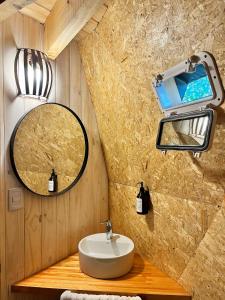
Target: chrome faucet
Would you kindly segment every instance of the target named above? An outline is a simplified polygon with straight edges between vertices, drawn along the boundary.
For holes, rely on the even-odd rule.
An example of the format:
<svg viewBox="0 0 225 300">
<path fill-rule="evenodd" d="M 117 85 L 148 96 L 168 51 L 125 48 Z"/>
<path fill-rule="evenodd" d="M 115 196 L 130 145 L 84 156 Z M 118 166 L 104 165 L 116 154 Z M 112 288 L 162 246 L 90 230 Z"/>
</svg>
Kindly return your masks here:
<svg viewBox="0 0 225 300">
<path fill-rule="evenodd" d="M 106 239 L 109 240 L 111 240 L 113 236 L 112 228 L 112 224 L 110 220 L 105 220 L 107 221 L 101 222 L 101 224 L 105 224 Z"/>
</svg>

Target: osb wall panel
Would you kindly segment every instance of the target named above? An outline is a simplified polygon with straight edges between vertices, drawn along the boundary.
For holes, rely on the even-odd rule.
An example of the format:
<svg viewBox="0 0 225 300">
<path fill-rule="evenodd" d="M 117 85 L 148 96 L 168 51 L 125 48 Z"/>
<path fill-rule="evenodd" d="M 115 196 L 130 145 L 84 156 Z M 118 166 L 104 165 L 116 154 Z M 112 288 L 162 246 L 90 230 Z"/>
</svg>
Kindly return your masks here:
<svg viewBox="0 0 225 300">
<path fill-rule="evenodd" d="M 219 109 L 215 136 L 212 148 L 209 152 L 203 154 L 200 160 L 195 159 L 190 153 L 171 152 L 164 156 L 154 148 L 159 119 L 163 117 L 160 111 L 151 87 L 151 81 L 153 76 L 199 51 L 205 50 L 213 53 L 218 63 L 223 82 L 225 82 L 225 56 L 224 49 L 225 29 L 224 0 L 180 1 L 131 1 L 113 0 L 108 3 L 109 7 L 104 17 L 93 34 L 78 43 L 96 112 L 100 134 L 104 149 L 110 181 L 110 211 L 114 226 L 114 231 L 121 231 L 134 239 L 138 251 L 149 258 L 159 267 L 178 280 L 193 293 L 195 300 L 214 300 L 225 299 L 224 282 L 224 256 L 225 242 L 223 234 L 215 235 L 215 230 L 219 230 L 217 218 L 221 218 L 224 195 L 225 179 L 225 121 L 224 105 Z M 146 217 L 136 215 L 134 205 L 137 191 L 136 184 L 142 179 L 149 187 L 152 195 L 153 211 Z M 203 279 L 197 279 L 204 275 L 210 283 L 209 288 Z M 204 257 L 208 258 L 207 263 L 203 265 Z M 215 259 L 216 269 L 211 267 Z"/>
<path fill-rule="evenodd" d="M 19 14 L 15 14 L 0 25 L 0 50 L 2 65 L 0 76 L 0 91 L 2 96 L 0 109 L 1 123 L 1 202 L 3 209 L 1 216 L 3 239 L 1 255 L 1 273 L 2 277 L 1 300 L 21 299 L 38 300 L 44 298 L 37 296 L 10 295 L 10 284 L 34 273 L 50 265 L 76 251 L 78 242 L 82 236 L 101 230 L 99 222 L 108 217 L 108 179 L 94 111 L 82 66 L 78 48 L 76 42 L 72 42 L 52 64 L 54 77 L 53 87 L 50 99 L 68 106 L 74 110 L 81 119 L 87 131 L 89 142 L 89 159 L 84 173 L 77 185 L 68 192 L 60 196 L 48 198 L 37 196 L 23 189 L 24 197 L 24 208 L 13 212 L 8 210 L 8 189 L 22 186 L 17 180 L 12 170 L 9 158 L 9 143 L 12 132 L 17 122 L 23 114 L 39 104 L 36 100 L 27 99 L 16 96 L 16 89 L 14 77 L 14 60 L 16 53 L 16 47 L 28 47 L 43 50 L 43 26 L 28 17 L 23 16 Z"/>
<path fill-rule="evenodd" d="M 223 207 L 217 214 L 212 224 L 206 234 L 204 238 L 197 249 L 195 257 L 189 262 L 183 274 L 182 274 L 180 282 L 186 284 L 190 288 L 194 288 L 195 298 L 202 298 L 202 290 L 204 290 L 204 295 L 205 299 L 224 299 L 225 291 L 225 263 L 224 265 L 225 257 L 225 234 L 224 230 L 225 226 L 225 208 Z M 198 289 L 200 285 L 201 289 Z"/>
<path fill-rule="evenodd" d="M 205 204 L 204 209 L 200 203 L 194 203 L 186 199 L 180 199 L 176 197 L 152 192 L 152 200 L 153 210 L 146 216 L 141 216 L 136 214 L 135 207 L 135 201 L 136 187 L 124 186 L 120 184 L 110 183 L 110 209 L 111 217 L 115 230 L 122 232 L 134 238 L 136 249 L 152 261 L 156 262 L 159 267 L 177 279 L 179 278 L 190 259 L 194 254 L 199 244 L 211 223 L 218 208 L 212 205 Z"/>
</svg>

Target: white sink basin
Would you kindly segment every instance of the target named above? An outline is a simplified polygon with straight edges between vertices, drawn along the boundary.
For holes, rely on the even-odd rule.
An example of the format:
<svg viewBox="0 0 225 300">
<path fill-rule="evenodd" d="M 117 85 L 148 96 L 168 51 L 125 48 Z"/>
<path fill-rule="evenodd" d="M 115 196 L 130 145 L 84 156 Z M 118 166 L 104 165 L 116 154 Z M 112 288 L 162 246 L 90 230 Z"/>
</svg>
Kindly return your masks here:
<svg viewBox="0 0 225 300">
<path fill-rule="evenodd" d="M 105 232 L 84 237 L 78 244 L 80 263 L 80 268 L 82 272 L 90 276 L 97 278 L 107 279 L 119 277 L 129 272 L 132 267 L 133 263 L 134 249 L 134 244 L 132 240 L 125 236 L 118 234 L 113 234 L 112 240 L 107 240 Z"/>
</svg>

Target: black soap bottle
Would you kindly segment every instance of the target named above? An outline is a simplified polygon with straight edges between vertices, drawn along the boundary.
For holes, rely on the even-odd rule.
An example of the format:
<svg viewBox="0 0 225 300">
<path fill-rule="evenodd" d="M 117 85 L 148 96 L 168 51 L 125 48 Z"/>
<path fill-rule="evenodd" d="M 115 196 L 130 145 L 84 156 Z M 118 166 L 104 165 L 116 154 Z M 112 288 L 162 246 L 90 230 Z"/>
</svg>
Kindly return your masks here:
<svg viewBox="0 0 225 300">
<path fill-rule="evenodd" d="M 148 187 L 147 188 L 145 191 L 145 195 L 146 203 L 147 211 L 151 210 L 153 208 L 150 195 Z"/>
<path fill-rule="evenodd" d="M 57 190 L 57 176 L 54 169 L 52 169 L 52 172 L 48 182 L 48 191 L 51 192 L 56 192 Z"/>
<path fill-rule="evenodd" d="M 145 191 L 143 184 L 143 182 L 140 182 L 141 186 L 138 194 L 136 200 L 136 212 L 143 215 L 147 214 L 149 210 L 149 202 L 150 198 L 149 191 Z"/>
</svg>

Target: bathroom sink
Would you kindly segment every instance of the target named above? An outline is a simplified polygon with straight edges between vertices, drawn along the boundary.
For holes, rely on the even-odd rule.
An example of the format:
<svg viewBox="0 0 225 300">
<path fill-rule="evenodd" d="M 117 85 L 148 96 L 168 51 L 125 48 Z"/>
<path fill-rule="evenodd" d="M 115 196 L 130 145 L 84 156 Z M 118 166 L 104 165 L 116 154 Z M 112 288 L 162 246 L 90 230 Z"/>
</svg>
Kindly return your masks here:
<svg viewBox="0 0 225 300">
<path fill-rule="evenodd" d="M 105 232 L 84 237 L 78 244 L 80 263 L 80 268 L 82 272 L 92 277 L 106 279 L 114 278 L 119 277 L 129 272 L 132 267 L 133 263 L 134 249 L 134 244 L 132 240 L 125 236 L 118 234 L 114 233 L 111 239 L 107 240 Z"/>
</svg>

